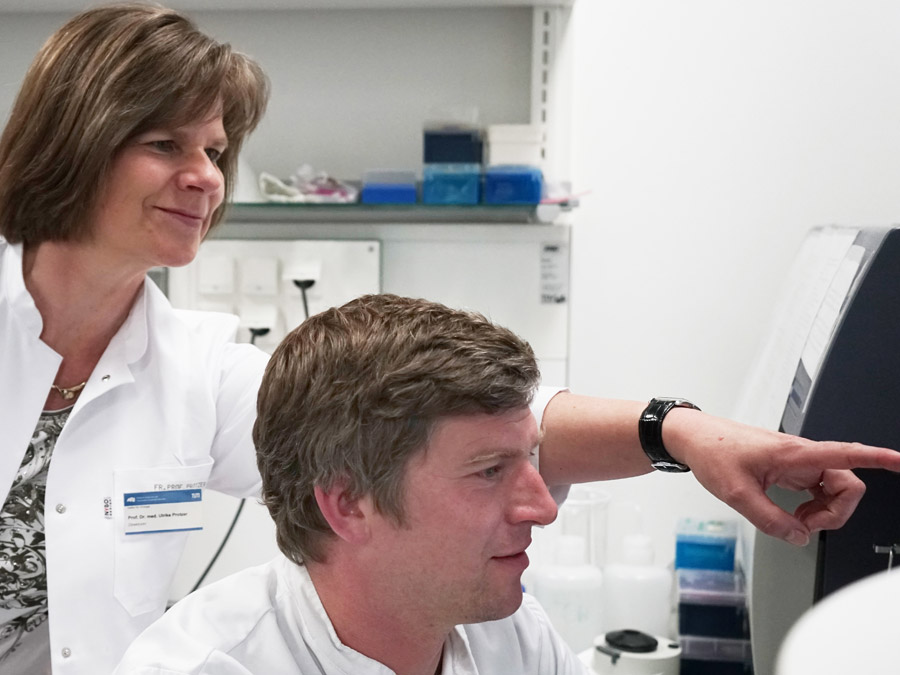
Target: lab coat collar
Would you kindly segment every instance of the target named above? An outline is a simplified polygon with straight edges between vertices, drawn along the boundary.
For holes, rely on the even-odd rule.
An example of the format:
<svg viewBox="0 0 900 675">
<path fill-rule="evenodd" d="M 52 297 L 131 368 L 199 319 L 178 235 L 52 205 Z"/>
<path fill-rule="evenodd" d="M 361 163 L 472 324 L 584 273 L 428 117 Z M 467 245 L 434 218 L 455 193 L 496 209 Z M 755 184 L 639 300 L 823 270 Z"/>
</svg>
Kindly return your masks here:
<svg viewBox="0 0 900 675">
<path fill-rule="evenodd" d="M 172 311 L 169 302 L 153 282 L 146 278 L 124 323 L 113 337 L 87 382 L 86 387 L 76 402 L 76 411 L 101 395 L 123 384 L 133 383 L 135 379 L 130 367 L 146 354 L 149 339 L 148 328 L 149 315 Z M 62 360 L 61 356 L 40 340 L 43 324 L 42 318 L 24 282 L 23 265 L 23 244 L 10 244 L 0 237 L 3 281 L 10 306 L 11 319 L 20 325 L 24 337 L 44 355 L 44 377 L 35 379 L 48 381 L 38 383 L 45 396 Z"/>
<path fill-rule="evenodd" d="M 25 285 L 23 267 L 23 253 L 24 249 L 22 244 L 9 244 L 0 236 L 0 249 L 3 253 L 0 267 L 4 276 L 3 285 L 7 290 L 12 317 L 20 324 L 22 329 L 30 336 L 39 338 L 44 323 L 31 295 Z"/>
<path fill-rule="evenodd" d="M 320 647 L 315 650 L 319 658 L 330 663 L 332 672 L 372 675 L 393 675 L 393 671 L 382 664 L 360 653 L 341 642 L 320 599 L 306 567 L 294 563 L 284 556 L 280 561 L 282 567 L 281 573 L 286 580 L 291 595 L 299 600 L 293 605 L 294 618 L 292 623 L 299 627 L 299 632 L 314 645 L 330 645 L 326 655 Z M 445 641 L 442 662 L 442 672 L 448 675 L 479 675 L 463 625 L 455 626 Z"/>
<path fill-rule="evenodd" d="M 160 309 L 162 306 L 170 307 L 168 301 L 159 289 L 145 277 L 144 283 L 123 325 L 112 339 L 104 357 L 111 352 L 115 352 L 129 364 L 133 363 L 143 356 L 146 350 L 148 341 L 147 318 L 148 312 Z M 3 282 L 9 299 L 12 316 L 29 336 L 39 339 L 43 326 L 43 321 L 34 301 L 24 282 L 23 259 L 24 248 L 22 244 L 9 244 L 0 236 L 0 249 L 3 259 L 0 265 L 4 276 Z"/>
<path fill-rule="evenodd" d="M 160 299 L 153 297 L 155 285 L 146 278 L 124 323 L 113 337 L 94 369 L 81 396 L 76 404 L 76 408 L 83 407 L 98 397 L 120 386 L 134 382 L 135 378 L 130 366 L 139 360 L 146 353 L 148 341 L 148 316 L 151 306 L 159 303 Z M 163 296 L 161 301 L 168 306 L 168 302 Z"/>
</svg>

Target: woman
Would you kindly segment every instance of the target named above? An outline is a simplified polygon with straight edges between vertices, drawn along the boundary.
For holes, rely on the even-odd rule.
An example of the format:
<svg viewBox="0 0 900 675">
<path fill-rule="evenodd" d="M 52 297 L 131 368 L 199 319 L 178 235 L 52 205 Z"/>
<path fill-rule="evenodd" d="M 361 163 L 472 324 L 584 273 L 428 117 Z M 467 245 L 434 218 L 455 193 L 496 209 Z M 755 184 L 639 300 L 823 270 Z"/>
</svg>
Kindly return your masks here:
<svg viewBox="0 0 900 675">
<path fill-rule="evenodd" d="M 159 494 L 207 486 L 237 495 L 255 494 L 259 483 L 250 436 L 256 390 L 267 356 L 249 346 L 230 344 L 237 320 L 223 315 L 177 313 L 145 275 L 151 267 L 184 265 L 192 260 L 202 239 L 219 220 L 231 186 L 242 141 L 261 119 L 268 96 L 268 82 L 257 63 L 200 33 L 192 22 L 173 11 L 145 5 L 118 5 L 89 10 L 73 18 L 46 42 L 28 72 L 0 142 L 0 236 L 0 365 L 5 399 L 1 414 L 0 483 L 11 488 L 0 516 L 0 672 L 52 672 L 110 673 L 129 640 L 161 613 L 187 531 L 200 526 L 198 504 L 188 503 L 163 526 L 135 526 L 153 510 L 128 504 L 124 495 Z"/>
</svg>

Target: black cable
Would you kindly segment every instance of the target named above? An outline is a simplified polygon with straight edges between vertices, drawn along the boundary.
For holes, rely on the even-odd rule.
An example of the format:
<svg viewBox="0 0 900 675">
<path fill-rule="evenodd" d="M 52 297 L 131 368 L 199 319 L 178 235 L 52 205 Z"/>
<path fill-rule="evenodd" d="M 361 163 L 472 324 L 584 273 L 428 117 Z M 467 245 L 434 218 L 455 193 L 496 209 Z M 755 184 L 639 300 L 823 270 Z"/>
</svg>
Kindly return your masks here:
<svg viewBox="0 0 900 675">
<path fill-rule="evenodd" d="M 220 555 L 230 537 L 233 530 L 236 525 L 238 518 L 245 504 L 246 498 L 242 498 L 238 506 L 233 519 L 215 554 L 189 593 L 196 591 L 205 579 Z"/>
<path fill-rule="evenodd" d="M 316 280 L 306 279 L 301 280 L 295 279 L 293 281 L 294 285 L 300 289 L 304 308 L 304 317 L 309 319 L 309 311 L 306 290 L 314 285 L 315 281 Z"/>
<path fill-rule="evenodd" d="M 270 332 L 270 330 L 268 327 L 258 328 L 254 328 L 250 327 L 249 330 L 251 334 L 250 344 L 254 345 L 257 337 L 264 336 Z"/>
</svg>

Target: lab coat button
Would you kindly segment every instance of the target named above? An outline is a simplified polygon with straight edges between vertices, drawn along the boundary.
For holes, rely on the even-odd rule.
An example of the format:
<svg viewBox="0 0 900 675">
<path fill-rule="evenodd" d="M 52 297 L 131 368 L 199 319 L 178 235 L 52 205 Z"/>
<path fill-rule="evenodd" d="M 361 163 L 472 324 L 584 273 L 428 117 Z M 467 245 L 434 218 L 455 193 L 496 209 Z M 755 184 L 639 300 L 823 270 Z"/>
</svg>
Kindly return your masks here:
<svg viewBox="0 0 900 675">
<path fill-rule="evenodd" d="M 103 382 L 105 382 L 109 381 L 111 376 L 108 373 L 101 378 Z"/>
<path fill-rule="evenodd" d="M 57 513 L 62 514 L 66 513 L 66 506 L 63 504 L 57 504 L 55 508 L 56 508 Z"/>
<path fill-rule="evenodd" d="M 71 651 L 70 649 L 66 647 L 61 650 L 62 657 L 65 658 L 69 658 L 71 655 Z"/>
</svg>

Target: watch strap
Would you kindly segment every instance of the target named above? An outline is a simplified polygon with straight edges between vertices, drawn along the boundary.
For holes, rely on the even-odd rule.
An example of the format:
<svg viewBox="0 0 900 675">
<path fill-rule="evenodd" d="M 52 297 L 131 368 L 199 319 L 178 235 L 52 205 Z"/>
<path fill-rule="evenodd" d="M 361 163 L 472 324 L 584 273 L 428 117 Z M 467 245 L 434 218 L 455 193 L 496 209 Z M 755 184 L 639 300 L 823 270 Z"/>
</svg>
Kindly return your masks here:
<svg viewBox="0 0 900 675">
<path fill-rule="evenodd" d="M 649 459 L 654 469 L 669 472 L 686 472 L 691 471 L 689 467 L 673 458 L 666 449 L 662 440 L 662 424 L 665 417 L 673 408 L 680 407 L 690 408 L 699 410 L 698 406 L 685 399 L 660 397 L 652 399 L 642 413 L 638 425 L 639 437 L 642 449 Z"/>
</svg>

